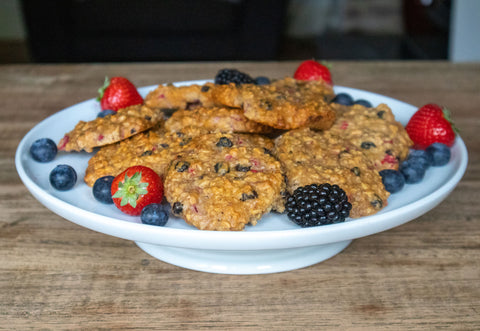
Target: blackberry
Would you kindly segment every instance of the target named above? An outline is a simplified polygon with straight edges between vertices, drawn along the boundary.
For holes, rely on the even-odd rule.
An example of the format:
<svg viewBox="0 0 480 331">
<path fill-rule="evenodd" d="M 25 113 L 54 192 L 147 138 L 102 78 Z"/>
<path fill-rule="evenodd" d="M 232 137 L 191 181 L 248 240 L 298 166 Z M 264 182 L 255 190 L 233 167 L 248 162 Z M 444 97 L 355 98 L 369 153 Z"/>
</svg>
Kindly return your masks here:
<svg viewBox="0 0 480 331">
<path fill-rule="evenodd" d="M 235 83 L 235 85 L 250 84 L 255 84 L 255 80 L 252 77 L 245 73 L 239 71 L 235 69 L 223 69 L 219 71 L 215 77 L 215 84 L 224 84 Z"/>
<path fill-rule="evenodd" d="M 349 216 L 352 206 L 347 197 L 345 191 L 338 186 L 325 183 L 323 184 L 313 184 L 300 187 L 295 190 L 292 194 L 287 196 L 286 207 L 287 216 L 294 222 L 302 227 L 309 227 L 343 222 Z"/>
</svg>

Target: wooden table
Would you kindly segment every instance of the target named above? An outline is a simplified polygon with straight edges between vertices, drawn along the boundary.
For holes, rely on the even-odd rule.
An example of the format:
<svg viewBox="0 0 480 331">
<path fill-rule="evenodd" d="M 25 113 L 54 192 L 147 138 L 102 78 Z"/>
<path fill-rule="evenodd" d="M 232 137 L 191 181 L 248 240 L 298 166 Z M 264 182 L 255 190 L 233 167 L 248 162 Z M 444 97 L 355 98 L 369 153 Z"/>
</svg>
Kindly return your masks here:
<svg viewBox="0 0 480 331">
<path fill-rule="evenodd" d="M 322 263 L 299 270 L 274 274 L 246 276 L 211 274 L 183 269 L 152 258 L 137 247 L 133 242 L 94 232 L 67 221 L 49 211 L 34 199 L 20 181 L 14 166 L 14 152 L 21 138 L 42 119 L 70 105 L 94 97 L 105 76 L 127 76 L 138 86 L 175 81 L 212 78 L 220 68 L 234 67 L 252 74 L 279 78 L 293 73 L 299 62 L 269 62 L 265 63 L 189 63 L 54 65 L 0 65 L 0 330 L 49 329 L 191 329 L 286 330 L 307 329 L 420 330 L 444 329 L 465 330 L 480 329 L 480 204 L 478 200 L 480 185 L 480 64 L 453 64 L 445 62 L 333 62 L 332 74 L 337 84 L 373 91 L 417 105 L 434 102 L 449 106 L 469 151 L 469 164 L 466 174 L 453 193 L 440 205 L 420 218 L 391 230 L 356 240 L 340 254 Z"/>
</svg>

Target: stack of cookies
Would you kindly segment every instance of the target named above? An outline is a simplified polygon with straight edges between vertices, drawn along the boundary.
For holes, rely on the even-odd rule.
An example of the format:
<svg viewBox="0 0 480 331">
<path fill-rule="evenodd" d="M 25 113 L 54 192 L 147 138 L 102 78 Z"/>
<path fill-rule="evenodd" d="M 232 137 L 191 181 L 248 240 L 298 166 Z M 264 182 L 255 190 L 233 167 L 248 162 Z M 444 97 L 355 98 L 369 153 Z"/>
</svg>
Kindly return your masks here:
<svg viewBox="0 0 480 331">
<path fill-rule="evenodd" d="M 390 109 L 385 105 L 369 108 L 359 105 L 344 107 L 331 102 L 335 95 L 331 86 L 320 81 L 303 81 L 288 77 L 264 85 L 231 83 L 223 85 L 211 83 L 186 86 L 161 85 L 147 95 L 143 104 L 119 110 L 117 114 L 80 123 L 59 142 L 59 149 L 67 151 L 88 151 L 98 149 L 89 161 L 84 180 L 91 187 L 98 178 L 109 175 L 115 176 L 129 166 L 142 165 L 152 168 L 164 179 L 165 197 L 172 207 L 172 213 L 201 230 L 242 230 L 247 224 L 254 225 L 269 211 L 284 212 L 284 197 L 299 187 L 314 183 L 326 183 L 337 184 L 345 191 L 352 206 L 350 217 L 359 217 L 374 214 L 387 205 L 388 194 L 378 173 L 381 169 L 397 169 L 400 161 L 407 156 L 411 142 L 402 125 L 396 121 Z"/>
</svg>

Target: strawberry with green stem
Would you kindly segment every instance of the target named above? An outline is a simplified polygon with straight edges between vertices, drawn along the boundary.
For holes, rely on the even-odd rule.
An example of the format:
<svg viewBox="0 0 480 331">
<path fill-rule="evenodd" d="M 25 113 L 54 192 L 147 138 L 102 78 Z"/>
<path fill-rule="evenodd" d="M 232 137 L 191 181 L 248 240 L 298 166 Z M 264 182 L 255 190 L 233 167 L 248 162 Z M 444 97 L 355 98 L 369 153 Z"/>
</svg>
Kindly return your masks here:
<svg viewBox="0 0 480 331">
<path fill-rule="evenodd" d="M 127 78 L 121 77 L 114 77 L 110 79 L 106 78 L 104 84 L 99 90 L 99 96 L 96 101 L 100 101 L 102 111 L 103 110 L 110 109 L 114 111 L 118 111 L 118 110 L 129 106 L 141 104 L 143 103 L 143 99 L 136 88 Z"/>
<path fill-rule="evenodd" d="M 163 182 L 159 175 L 150 168 L 143 166 L 133 166 L 128 168 L 120 174 L 115 177 L 112 183 L 111 189 L 112 199 L 117 208 L 128 215 L 136 216 L 140 215 L 143 208 L 152 203 L 161 203 L 163 196 Z"/>
<path fill-rule="evenodd" d="M 454 144 L 456 135 L 459 131 L 454 125 L 452 121 L 450 112 L 448 109 L 432 103 L 420 107 L 410 119 L 405 128 L 409 136 L 413 141 L 415 149 L 424 149 L 436 142 L 446 144 L 449 148 Z"/>
</svg>

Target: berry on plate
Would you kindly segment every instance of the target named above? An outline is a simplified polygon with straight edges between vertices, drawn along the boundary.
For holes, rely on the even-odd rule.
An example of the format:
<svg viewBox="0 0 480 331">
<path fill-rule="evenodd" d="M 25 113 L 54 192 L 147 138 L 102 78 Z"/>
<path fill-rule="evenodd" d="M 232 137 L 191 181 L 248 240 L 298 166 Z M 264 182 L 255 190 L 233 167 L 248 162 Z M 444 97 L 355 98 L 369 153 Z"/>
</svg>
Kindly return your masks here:
<svg viewBox="0 0 480 331">
<path fill-rule="evenodd" d="M 333 103 L 342 104 L 340 105 L 350 106 L 354 104 L 355 102 L 353 98 L 350 94 L 346 93 L 338 93 L 334 98 L 332 101 Z"/>
<path fill-rule="evenodd" d="M 100 103 L 102 110 L 110 109 L 116 111 L 123 108 L 130 106 L 141 104 L 143 103 L 143 99 L 136 88 L 127 78 L 121 77 L 114 77 L 111 79 L 106 78 L 103 86 L 99 90 L 99 96 L 97 99 Z"/>
<path fill-rule="evenodd" d="M 115 177 L 111 186 L 111 192 L 113 201 L 116 207 L 126 214 L 134 216 L 140 215 L 143 208 L 152 203 L 160 203 L 163 198 L 163 182 L 159 175 L 150 168 L 143 166 L 133 166 L 128 168 L 120 174 Z"/>
<path fill-rule="evenodd" d="M 440 143 L 433 143 L 433 144 L 428 147 L 427 146 L 426 152 L 429 156 L 430 155 L 432 160 L 431 165 L 434 166 L 442 166 L 448 163 L 450 159 L 451 155 L 451 152 L 449 147 L 444 144 Z"/>
<path fill-rule="evenodd" d="M 44 163 L 47 162 L 52 161 L 55 157 L 57 153 L 57 147 L 54 141 L 49 138 L 40 138 L 32 144 L 30 149 L 30 153 L 32 157 L 35 161 Z"/>
<path fill-rule="evenodd" d="M 426 170 L 426 169 L 422 164 L 417 162 L 417 160 L 413 159 L 407 159 L 400 164 L 399 170 L 403 175 L 405 179 L 405 183 L 409 184 L 413 184 L 418 183 L 423 180 Z"/>
<path fill-rule="evenodd" d="M 75 170 L 71 166 L 62 164 L 63 165 L 57 165 L 51 172 L 49 177 L 50 185 L 57 190 L 62 191 L 66 191 L 72 189 L 75 184 L 77 180 L 77 174 Z"/>
<path fill-rule="evenodd" d="M 313 184 L 300 187 L 295 190 L 292 195 L 288 195 L 285 207 L 288 217 L 294 222 L 302 227 L 309 227 L 343 222 L 349 215 L 352 206 L 348 200 L 347 196 L 344 190 L 337 185 L 333 185 L 325 183 L 319 185 Z"/>
<path fill-rule="evenodd" d="M 142 223 L 150 225 L 163 226 L 167 223 L 169 216 L 168 208 L 167 208 L 161 204 L 157 203 L 153 203 L 144 207 L 141 212 L 140 216 Z"/>
<path fill-rule="evenodd" d="M 112 183 L 114 179 L 114 176 L 104 176 L 99 178 L 95 181 L 95 182 L 92 189 L 93 195 L 97 201 L 98 201 L 105 204 L 113 204 L 112 196 L 111 193 L 111 189 Z"/>
<path fill-rule="evenodd" d="M 434 143 L 439 142 L 451 147 L 454 143 L 457 130 L 452 123 L 450 116 L 450 112 L 446 109 L 432 103 L 423 106 L 419 108 L 409 121 L 406 127 L 406 130 L 413 142 L 416 149 L 424 149 Z"/>
<path fill-rule="evenodd" d="M 295 72 L 293 77 L 298 80 L 318 80 L 323 81 L 329 85 L 333 85 L 330 71 L 328 67 L 314 60 L 306 60 L 301 63 L 297 68 Z"/>
<path fill-rule="evenodd" d="M 391 169 L 384 169 L 379 172 L 382 178 L 382 182 L 384 185 L 386 190 L 391 193 L 395 193 L 401 191 L 405 184 L 405 179 L 403 175 L 403 174 L 398 171 Z"/>
<path fill-rule="evenodd" d="M 235 85 L 249 84 L 253 84 L 256 82 L 255 81 L 251 76 L 236 69 L 221 69 L 217 74 L 214 81 L 216 85 L 217 84 L 223 85 L 226 84 L 235 83 Z"/>
</svg>

